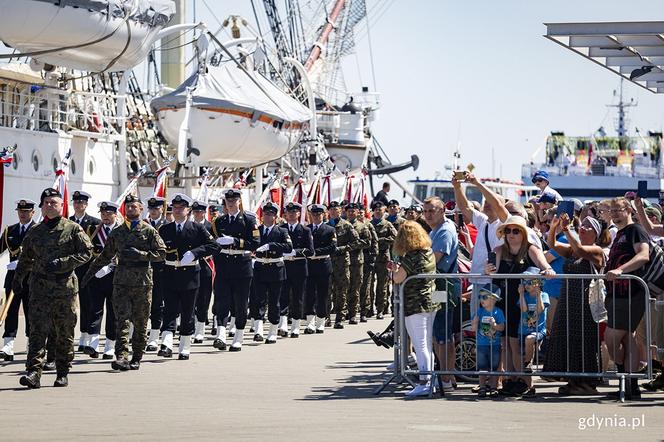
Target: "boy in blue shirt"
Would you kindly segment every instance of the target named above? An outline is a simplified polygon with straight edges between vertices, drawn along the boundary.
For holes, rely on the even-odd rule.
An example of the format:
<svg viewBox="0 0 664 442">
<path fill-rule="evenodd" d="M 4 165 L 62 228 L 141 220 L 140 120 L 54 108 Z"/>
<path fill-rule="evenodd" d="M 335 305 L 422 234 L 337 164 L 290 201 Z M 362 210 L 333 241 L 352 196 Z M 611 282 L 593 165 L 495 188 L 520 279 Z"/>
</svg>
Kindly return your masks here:
<svg viewBox="0 0 664 442">
<path fill-rule="evenodd" d="M 542 280 L 538 278 L 522 279 L 518 289 L 520 297 L 518 302 L 521 312 L 519 331 L 521 342 L 521 346 L 524 352 L 523 365 L 528 370 L 533 359 L 537 347 L 538 348 L 546 333 L 547 313 L 550 302 L 548 294 L 542 291 Z M 539 269 L 532 267 L 524 271 L 524 275 L 540 275 Z M 523 379 L 528 386 L 531 394 L 535 393 L 532 387 L 532 379 L 530 376 Z"/>
<path fill-rule="evenodd" d="M 480 305 L 472 321 L 472 328 L 476 333 L 477 367 L 478 371 L 497 371 L 500 362 L 501 350 L 500 338 L 505 328 L 505 317 L 501 309 L 494 306 L 501 298 L 501 291 L 499 287 L 493 284 L 487 284 L 480 289 L 479 294 Z M 478 397 L 493 396 L 497 394 L 497 376 L 480 375 Z"/>
</svg>

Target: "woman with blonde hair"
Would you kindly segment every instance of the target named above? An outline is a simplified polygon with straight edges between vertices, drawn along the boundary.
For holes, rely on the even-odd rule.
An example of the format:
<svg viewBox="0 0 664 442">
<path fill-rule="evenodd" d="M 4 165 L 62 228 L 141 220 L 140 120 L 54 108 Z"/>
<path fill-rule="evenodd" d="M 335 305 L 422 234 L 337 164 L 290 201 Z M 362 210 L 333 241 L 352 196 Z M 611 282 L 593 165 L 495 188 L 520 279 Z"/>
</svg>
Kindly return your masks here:
<svg viewBox="0 0 664 442">
<path fill-rule="evenodd" d="M 552 276 L 556 274 L 548 263 L 541 249 L 530 244 L 528 237 L 528 229 L 525 218 L 518 216 L 510 216 L 497 230 L 497 237 L 503 240 L 503 244 L 495 249 L 496 259 L 494 264 L 488 263 L 486 267 L 486 274 L 498 273 L 503 274 L 521 274 L 530 267 L 538 267 L 543 276 Z M 506 345 L 503 345 L 502 363 L 508 371 L 519 371 L 523 370 L 519 334 L 519 328 L 521 316 L 521 311 L 518 304 L 520 279 L 507 279 L 493 282 L 500 286 L 503 294 L 503 299 L 496 305 L 504 311 L 506 319 Z M 513 378 L 503 385 L 502 393 L 512 395 L 520 396 L 525 394 L 529 395 L 534 393 L 534 389 L 529 388 L 525 380 L 518 378 Z"/>
<path fill-rule="evenodd" d="M 405 324 L 417 357 L 418 366 L 421 371 L 433 371 L 432 340 L 433 323 L 438 306 L 432 302 L 432 294 L 434 290 L 434 279 L 415 279 L 407 282 L 404 288 L 404 296 L 402 300 L 404 306 Z M 421 274 L 434 274 L 436 270 L 436 262 L 431 247 L 431 241 L 425 230 L 416 221 L 405 221 L 398 231 L 393 247 L 393 251 L 398 262 L 388 262 L 388 269 L 393 272 L 392 280 L 397 284 L 403 283 L 409 276 Z M 428 395 L 431 387 L 430 381 L 431 375 L 421 375 L 419 384 L 406 395 L 413 397 L 417 396 Z"/>
</svg>

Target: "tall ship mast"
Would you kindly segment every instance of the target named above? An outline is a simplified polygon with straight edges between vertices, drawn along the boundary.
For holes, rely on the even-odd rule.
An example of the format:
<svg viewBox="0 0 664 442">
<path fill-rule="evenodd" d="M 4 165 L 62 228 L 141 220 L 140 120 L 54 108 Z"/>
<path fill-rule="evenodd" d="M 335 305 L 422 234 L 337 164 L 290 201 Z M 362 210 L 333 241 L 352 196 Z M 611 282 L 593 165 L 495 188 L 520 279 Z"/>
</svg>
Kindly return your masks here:
<svg viewBox="0 0 664 442">
<path fill-rule="evenodd" d="M 204 189 L 208 198 L 217 200 L 228 187 L 242 188 L 244 207 L 252 209 L 267 197 L 281 200 L 361 199 L 372 191 L 371 176 L 395 173 L 419 164 L 416 156 L 400 164 L 391 164 L 371 128 L 379 116 L 380 95 L 367 86 L 358 91 L 348 89 L 341 60 L 354 53 L 361 23 L 369 27 L 365 0 L 274 1 L 251 0 L 253 16 L 232 15 L 219 1 L 211 11 L 222 26 L 213 27 L 195 20 L 183 0 L 70 0 L 65 3 L 48 0 L 1 0 L 0 40 L 7 48 L 0 61 L 0 125 L 2 169 L 2 225 L 15 222 L 14 198 L 38 196 L 43 188 L 52 186 L 57 175 L 65 173 L 68 188 L 92 193 L 91 208 L 100 200 L 117 199 L 129 191 L 145 199 L 153 194 L 159 174 L 166 171 L 168 193 L 183 191 L 197 197 Z"/>
</svg>

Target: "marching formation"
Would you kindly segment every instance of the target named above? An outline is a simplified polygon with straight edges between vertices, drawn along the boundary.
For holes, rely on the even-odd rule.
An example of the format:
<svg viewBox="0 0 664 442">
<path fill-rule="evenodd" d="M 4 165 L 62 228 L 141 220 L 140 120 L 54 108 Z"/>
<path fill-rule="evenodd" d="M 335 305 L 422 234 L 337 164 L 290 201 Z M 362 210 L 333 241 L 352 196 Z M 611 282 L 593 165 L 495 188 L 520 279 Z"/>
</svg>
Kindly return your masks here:
<svg viewBox="0 0 664 442">
<path fill-rule="evenodd" d="M 20 378 L 20 385 L 39 389 L 42 370 L 57 370 L 55 386 L 66 386 L 73 356 L 77 309 L 80 331 L 78 351 L 92 358 L 110 359 L 114 371 L 138 370 L 145 353 L 167 358 L 190 359 L 192 345 L 205 343 L 206 325 L 210 325 L 212 346 L 220 351 L 241 352 L 248 320 L 253 341 L 274 344 L 281 338 L 297 338 L 302 334 L 322 334 L 333 322 L 336 329 L 390 313 L 388 262 L 399 224 L 403 222 L 398 201 L 374 201 L 370 212 L 358 203 L 313 204 L 305 208 L 293 201 L 282 209 L 270 201 L 260 208 L 260 217 L 242 209 L 239 190 L 228 189 L 219 208 L 177 193 L 168 200 L 154 196 L 146 202 L 148 216 L 143 219 L 144 203 L 132 194 L 125 196 L 122 216 L 119 203 L 104 200 L 98 204 L 100 220 L 87 214 L 89 194 L 78 190 L 71 195 L 75 214 L 68 219 L 61 216 L 65 202 L 59 191 L 49 188 L 42 192 L 39 203 L 24 198 L 16 202 L 19 223 L 5 228 L 0 245 L 0 253 L 9 250 L 10 258 L 5 285 L 9 305 L 0 357 L 12 362 L 20 305 L 25 313 L 25 333 L 28 338 L 26 374 Z M 422 215 L 419 205 L 407 211 L 414 219 Z M 101 328 L 105 313 L 105 342 L 101 347 Z M 34 223 L 35 206 L 41 209 L 40 222 Z"/>
</svg>

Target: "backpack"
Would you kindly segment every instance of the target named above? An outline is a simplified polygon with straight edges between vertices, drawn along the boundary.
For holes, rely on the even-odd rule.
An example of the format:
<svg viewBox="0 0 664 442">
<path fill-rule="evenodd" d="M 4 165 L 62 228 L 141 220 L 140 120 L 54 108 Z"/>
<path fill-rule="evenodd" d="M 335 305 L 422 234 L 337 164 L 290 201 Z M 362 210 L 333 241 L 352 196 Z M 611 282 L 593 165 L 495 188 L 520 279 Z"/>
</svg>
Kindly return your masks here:
<svg viewBox="0 0 664 442">
<path fill-rule="evenodd" d="M 643 272 L 641 277 L 647 284 L 652 294 L 656 296 L 664 293 L 664 249 L 657 243 L 651 240 L 649 243 L 650 250 L 648 263 L 643 266 Z"/>
</svg>

